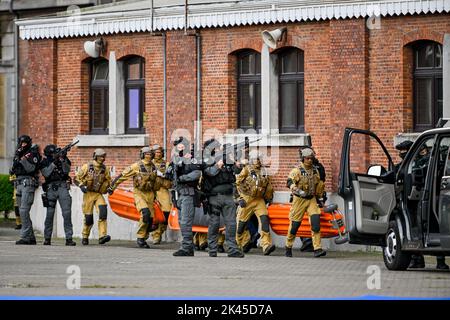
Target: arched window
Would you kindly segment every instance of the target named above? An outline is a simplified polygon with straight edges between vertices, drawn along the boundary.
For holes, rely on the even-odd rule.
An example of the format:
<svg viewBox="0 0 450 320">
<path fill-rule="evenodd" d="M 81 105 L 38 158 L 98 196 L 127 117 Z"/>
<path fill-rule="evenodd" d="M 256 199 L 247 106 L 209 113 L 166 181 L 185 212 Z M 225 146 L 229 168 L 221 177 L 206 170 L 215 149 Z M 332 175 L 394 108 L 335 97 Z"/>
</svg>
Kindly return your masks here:
<svg viewBox="0 0 450 320">
<path fill-rule="evenodd" d="M 279 129 L 281 133 L 304 132 L 304 56 L 303 51 L 295 48 L 288 48 L 279 53 L 278 65 L 279 75 Z"/>
<path fill-rule="evenodd" d="M 126 118 L 125 127 L 125 133 L 144 133 L 143 123 L 143 119 L 145 99 L 144 95 L 145 91 L 145 62 L 143 58 L 139 57 L 133 57 L 125 60 L 125 120 Z"/>
<path fill-rule="evenodd" d="M 242 129 L 253 129 L 257 130 L 261 128 L 261 57 L 259 53 L 254 51 L 243 51 L 237 55 L 238 85 L 237 91 L 238 99 L 238 126 Z"/>
<path fill-rule="evenodd" d="M 413 45 L 414 53 L 414 127 L 415 131 L 423 131 L 429 129 L 434 128 L 438 120 L 443 115 L 443 102 L 442 57 L 442 45 L 431 41 L 419 41 Z"/>
<path fill-rule="evenodd" d="M 104 59 L 100 59 L 92 62 L 90 69 L 90 130 L 91 134 L 108 134 L 108 97 L 109 93 L 108 86 L 108 82 L 109 70 L 108 61 Z"/>
</svg>

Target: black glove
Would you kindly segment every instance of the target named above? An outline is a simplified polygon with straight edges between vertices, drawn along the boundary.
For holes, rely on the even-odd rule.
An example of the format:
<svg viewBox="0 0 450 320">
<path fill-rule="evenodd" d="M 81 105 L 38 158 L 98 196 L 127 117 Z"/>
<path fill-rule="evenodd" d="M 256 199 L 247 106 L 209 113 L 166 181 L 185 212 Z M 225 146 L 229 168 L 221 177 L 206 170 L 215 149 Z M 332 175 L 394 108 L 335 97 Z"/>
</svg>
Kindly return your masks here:
<svg viewBox="0 0 450 320">
<path fill-rule="evenodd" d="M 257 178 L 256 172 L 252 170 L 250 173 L 253 179 L 256 180 Z"/>
<path fill-rule="evenodd" d="M 80 188 L 83 193 L 87 193 L 88 191 L 86 186 L 82 185 L 81 187 L 80 185 Z"/>
<path fill-rule="evenodd" d="M 239 206 L 242 208 L 246 207 L 247 204 L 245 200 L 244 199 L 240 199 L 238 202 Z"/>
<path fill-rule="evenodd" d="M 114 190 L 110 187 L 108 187 L 107 191 L 109 195 L 112 195 L 114 192 Z"/>
</svg>

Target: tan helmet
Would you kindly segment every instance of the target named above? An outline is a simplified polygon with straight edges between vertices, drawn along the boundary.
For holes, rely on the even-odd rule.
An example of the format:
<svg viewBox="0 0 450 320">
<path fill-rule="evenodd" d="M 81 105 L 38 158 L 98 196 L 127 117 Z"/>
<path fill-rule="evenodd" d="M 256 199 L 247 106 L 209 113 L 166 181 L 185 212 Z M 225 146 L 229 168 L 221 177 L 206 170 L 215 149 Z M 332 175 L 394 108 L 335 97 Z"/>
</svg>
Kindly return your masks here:
<svg viewBox="0 0 450 320">
<path fill-rule="evenodd" d="M 305 148 L 301 150 L 301 155 L 304 159 L 304 157 L 315 157 L 315 153 L 314 153 L 313 149 L 309 148 Z"/>
<path fill-rule="evenodd" d="M 152 147 L 152 151 L 155 153 L 158 150 L 160 150 L 162 154 L 162 157 L 164 157 L 164 148 L 158 144 L 154 144 Z"/>
<path fill-rule="evenodd" d="M 140 159 L 144 159 L 146 153 L 150 153 L 150 154 L 153 158 L 154 154 L 154 153 L 150 147 L 146 146 L 146 147 L 141 148 L 140 153 Z"/>
<path fill-rule="evenodd" d="M 94 161 L 96 158 L 96 157 L 101 156 L 106 157 L 106 153 L 104 149 L 100 148 L 98 148 L 94 150 L 93 157 Z"/>
</svg>

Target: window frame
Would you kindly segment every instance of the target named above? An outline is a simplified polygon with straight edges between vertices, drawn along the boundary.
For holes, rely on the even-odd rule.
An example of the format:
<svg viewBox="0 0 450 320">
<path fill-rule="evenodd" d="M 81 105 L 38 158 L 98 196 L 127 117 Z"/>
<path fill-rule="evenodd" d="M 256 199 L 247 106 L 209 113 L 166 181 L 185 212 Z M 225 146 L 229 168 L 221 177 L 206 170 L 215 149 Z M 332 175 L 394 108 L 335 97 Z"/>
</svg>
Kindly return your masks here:
<svg viewBox="0 0 450 320">
<path fill-rule="evenodd" d="M 89 130 L 90 134 L 98 135 L 109 134 L 109 63 L 107 59 L 101 58 L 102 59 L 97 59 L 91 62 L 89 66 L 89 126 Z M 101 93 L 103 104 L 101 107 L 104 119 L 103 124 L 103 128 L 94 128 L 94 97 L 93 90 L 99 90 Z M 94 80 L 94 72 L 96 65 L 99 65 L 103 63 L 107 64 L 108 70 L 108 75 L 106 80 Z"/>
<path fill-rule="evenodd" d="M 418 41 L 413 47 L 413 57 L 414 61 L 413 78 L 413 127 L 415 132 L 422 132 L 426 130 L 434 128 L 437 122 L 442 115 L 443 110 L 439 110 L 438 96 L 439 88 L 437 85 L 440 79 L 443 87 L 443 73 L 442 62 L 440 67 L 436 65 L 437 58 L 436 55 L 437 47 L 440 46 L 442 51 L 443 49 L 441 44 L 433 41 Z M 422 124 L 418 123 L 418 116 L 419 112 L 418 97 L 419 93 L 417 80 L 423 79 L 431 79 L 432 86 L 431 91 L 431 124 Z M 418 57 L 420 48 L 422 48 L 431 44 L 433 45 L 433 67 L 418 67 Z M 441 57 L 441 62 L 443 58 Z"/>
<path fill-rule="evenodd" d="M 257 58 L 259 55 L 259 60 L 261 63 L 261 55 L 259 52 L 252 50 L 246 50 L 238 53 L 237 56 L 237 62 L 236 66 L 237 70 L 237 107 L 238 115 L 237 120 L 238 124 L 238 128 L 245 130 L 252 129 L 258 132 L 260 132 L 262 128 L 262 104 L 261 97 L 259 97 L 259 109 L 256 103 L 257 101 L 256 92 L 258 91 L 256 86 L 259 86 L 259 93 L 261 93 L 261 67 L 259 67 L 259 73 L 257 73 Z M 243 126 L 242 121 L 241 85 L 251 85 L 254 84 L 255 98 L 251 102 L 250 108 L 254 117 L 255 121 L 253 126 Z M 252 74 L 241 74 L 241 63 L 244 57 L 249 55 L 254 55 L 254 68 L 255 72 Z"/>
<path fill-rule="evenodd" d="M 144 121 L 145 103 L 145 58 L 138 56 L 133 56 L 124 61 L 124 73 L 125 79 L 124 83 L 125 97 L 125 134 L 141 134 L 145 133 Z M 139 89 L 139 127 L 137 128 L 129 128 L 129 116 L 130 112 L 129 97 L 129 93 L 131 89 Z M 139 64 L 139 70 L 141 78 L 139 79 L 128 79 L 129 73 L 129 65 L 136 63 L 137 61 Z"/>
<path fill-rule="evenodd" d="M 279 133 L 305 133 L 305 105 L 304 82 L 304 51 L 294 47 L 289 47 L 278 53 L 278 81 L 279 103 Z M 295 122 L 295 126 L 289 127 L 283 125 L 283 101 L 282 88 L 283 84 L 295 84 L 296 103 L 297 103 L 296 109 L 297 115 Z M 293 51 L 295 51 L 297 60 L 296 63 L 297 68 L 296 72 L 289 72 L 283 73 L 283 66 L 284 58 L 288 56 Z M 301 52 L 303 61 L 302 60 L 301 66 L 303 66 L 303 71 L 299 71 L 300 54 Z M 299 90 L 300 86 L 302 90 Z M 301 119 L 303 119 L 303 124 L 301 120 Z"/>
</svg>

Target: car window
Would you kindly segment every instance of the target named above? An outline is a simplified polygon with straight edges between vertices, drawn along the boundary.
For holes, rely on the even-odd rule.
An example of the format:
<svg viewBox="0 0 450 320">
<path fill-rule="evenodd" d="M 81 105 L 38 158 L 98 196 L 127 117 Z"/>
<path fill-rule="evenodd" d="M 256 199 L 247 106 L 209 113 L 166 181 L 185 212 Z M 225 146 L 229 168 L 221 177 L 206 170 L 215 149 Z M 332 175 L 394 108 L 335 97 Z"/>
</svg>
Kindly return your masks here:
<svg viewBox="0 0 450 320">
<path fill-rule="evenodd" d="M 386 174 L 389 170 L 389 158 L 383 150 L 381 146 L 376 140 L 376 139 L 368 135 L 358 134 L 353 134 L 351 138 L 350 157 L 350 172 L 357 174 L 371 175 L 375 175 L 377 176 Z M 377 170 L 370 169 L 376 166 Z M 378 166 L 382 167 L 378 170 Z"/>
</svg>

